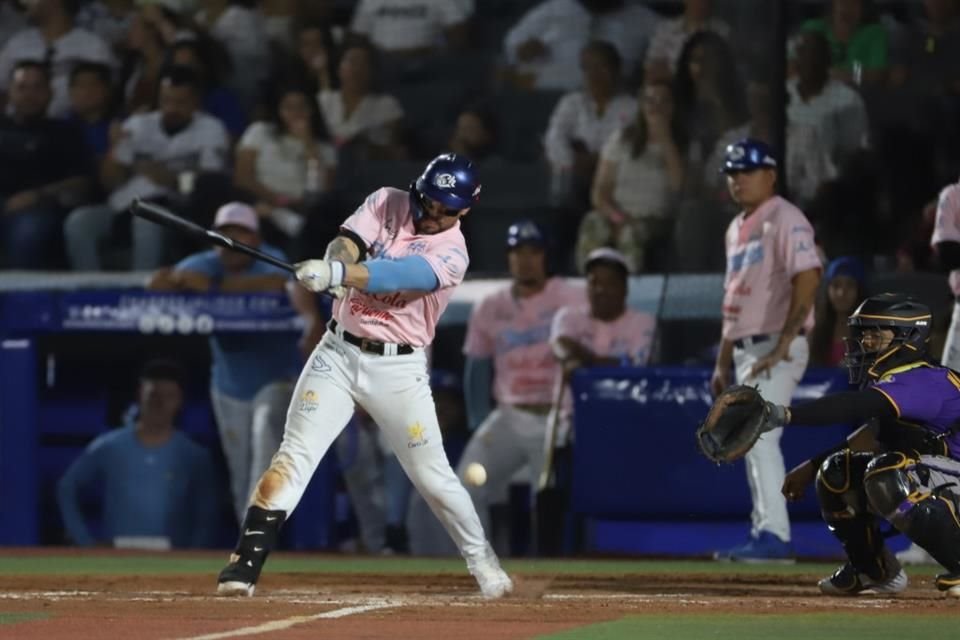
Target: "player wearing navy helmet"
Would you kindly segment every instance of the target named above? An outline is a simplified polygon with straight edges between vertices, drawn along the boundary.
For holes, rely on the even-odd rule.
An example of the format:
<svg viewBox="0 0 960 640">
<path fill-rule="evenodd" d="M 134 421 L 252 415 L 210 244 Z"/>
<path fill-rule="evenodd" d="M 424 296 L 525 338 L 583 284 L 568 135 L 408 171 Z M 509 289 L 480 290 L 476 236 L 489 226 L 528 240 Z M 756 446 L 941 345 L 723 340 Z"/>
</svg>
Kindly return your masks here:
<svg viewBox="0 0 960 640">
<path fill-rule="evenodd" d="M 430 388 L 426 350 L 433 341 L 437 323 L 466 272 L 470 260 L 459 222 L 479 196 L 480 182 L 471 163 L 455 155 L 442 155 L 431 162 L 409 191 L 388 187 L 375 190 L 342 224 L 338 234 L 328 245 L 325 258 L 297 263 L 298 282 L 313 292 L 329 292 L 342 286 L 342 298 L 334 303 L 330 324 L 300 374 L 287 415 L 282 443 L 255 487 L 234 554 L 218 578 L 218 594 L 252 596 L 259 576 L 284 521 L 297 505 L 316 468 L 359 404 L 381 429 L 405 472 L 452 538 L 485 597 L 502 597 L 514 587 L 489 544 L 470 498 L 451 467 L 444 451 L 437 411 Z"/>
<path fill-rule="evenodd" d="M 443 154 L 435 158 L 428 164 L 423 172 L 410 186 L 411 207 L 415 220 L 419 222 L 424 219 L 424 213 L 426 208 L 424 198 L 438 203 L 446 209 L 445 214 L 449 216 L 455 216 L 462 210 L 470 208 L 478 201 L 481 188 L 477 173 L 472 162 L 465 157 L 452 154 Z"/>
<path fill-rule="evenodd" d="M 725 237 L 726 271 L 724 286 L 722 339 L 710 387 L 716 395 L 730 384 L 732 367 L 737 383 L 757 387 L 766 398 L 786 405 L 806 368 L 809 355 L 808 344 L 804 334 L 813 328 L 813 304 L 819 283 L 821 267 L 810 222 L 799 209 L 776 193 L 777 163 L 772 149 L 762 141 L 747 138 L 727 146 L 722 170 L 726 175 L 729 193 L 742 211 L 729 224 Z M 780 429 L 765 433 L 746 456 L 747 477 L 753 504 L 750 538 L 743 545 L 717 553 L 717 559 L 751 562 L 765 560 L 792 561 L 790 524 L 785 500 L 779 491 L 786 470 L 779 445 Z"/>
</svg>

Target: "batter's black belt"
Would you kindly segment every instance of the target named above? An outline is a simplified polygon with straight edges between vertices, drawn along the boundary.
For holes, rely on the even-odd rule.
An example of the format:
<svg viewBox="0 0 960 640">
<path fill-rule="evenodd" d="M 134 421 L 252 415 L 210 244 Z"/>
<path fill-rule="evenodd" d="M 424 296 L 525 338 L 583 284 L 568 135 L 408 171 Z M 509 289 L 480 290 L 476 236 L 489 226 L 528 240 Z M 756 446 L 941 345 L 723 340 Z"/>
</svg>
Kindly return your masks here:
<svg viewBox="0 0 960 640">
<path fill-rule="evenodd" d="M 757 334 L 752 336 L 748 336 L 734 341 L 733 346 L 739 349 L 743 349 L 754 344 L 757 344 L 769 341 L 773 338 L 773 334 Z M 805 335 L 805 329 L 801 328 L 797 335 L 801 336 Z"/>
<path fill-rule="evenodd" d="M 387 350 L 387 344 L 385 343 L 357 336 L 345 330 L 337 332 L 338 324 L 335 319 L 331 319 L 328 325 L 328 328 L 346 342 L 359 348 L 361 351 L 378 355 L 384 355 Z M 407 355 L 413 353 L 415 349 L 412 345 L 406 344 L 396 344 L 396 353 L 391 355 Z"/>
</svg>

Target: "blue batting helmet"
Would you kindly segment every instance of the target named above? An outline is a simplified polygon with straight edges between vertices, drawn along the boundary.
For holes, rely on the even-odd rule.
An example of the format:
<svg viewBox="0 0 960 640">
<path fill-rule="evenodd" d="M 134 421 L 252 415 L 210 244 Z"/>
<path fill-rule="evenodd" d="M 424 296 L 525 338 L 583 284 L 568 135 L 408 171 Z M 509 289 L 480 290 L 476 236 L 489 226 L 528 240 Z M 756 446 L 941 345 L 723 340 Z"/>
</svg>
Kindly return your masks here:
<svg viewBox="0 0 960 640">
<path fill-rule="evenodd" d="M 777 163 L 772 148 L 764 142 L 754 139 L 747 138 L 733 143 L 726 147 L 723 165 L 721 171 L 725 173 L 731 173 L 766 168 L 777 169 Z"/>
<path fill-rule="evenodd" d="M 511 224 L 508 230 L 506 242 L 508 249 L 512 249 L 522 245 L 531 245 L 545 249 L 546 247 L 546 237 L 544 232 L 540 226 L 532 220 L 524 219 Z"/>
<path fill-rule="evenodd" d="M 415 218 L 419 219 L 423 213 L 420 197 L 426 197 L 440 203 L 449 210 L 456 211 L 471 207 L 477 202 L 481 188 L 478 173 L 472 162 L 465 157 L 454 154 L 442 154 L 433 159 L 426 167 L 421 175 L 410 187 L 414 202 Z"/>
</svg>

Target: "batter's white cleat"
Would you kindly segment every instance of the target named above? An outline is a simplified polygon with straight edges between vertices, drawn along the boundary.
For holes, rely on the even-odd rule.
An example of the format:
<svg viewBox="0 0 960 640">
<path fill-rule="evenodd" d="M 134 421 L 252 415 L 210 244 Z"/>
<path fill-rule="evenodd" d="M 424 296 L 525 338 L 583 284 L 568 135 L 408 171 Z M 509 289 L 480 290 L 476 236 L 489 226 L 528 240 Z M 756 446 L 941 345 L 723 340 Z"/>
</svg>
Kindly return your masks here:
<svg viewBox="0 0 960 640">
<path fill-rule="evenodd" d="M 218 583 L 217 591 L 217 595 L 229 597 L 249 597 L 253 596 L 255 589 L 255 585 L 250 583 L 235 581 L 227 581 Z"/>
<path fill-rule="evenodd" d="M 468 561 L 468 568 L 470 572 L 476 579 L 484 598 L 493 599 L 503 597 L 513 591 L 513 582 L 506 572 L 500 566 L 499 561 L 492 549 L 488 548 L 487 553 L 483 556 L 475 560 Z"/>
</svg>

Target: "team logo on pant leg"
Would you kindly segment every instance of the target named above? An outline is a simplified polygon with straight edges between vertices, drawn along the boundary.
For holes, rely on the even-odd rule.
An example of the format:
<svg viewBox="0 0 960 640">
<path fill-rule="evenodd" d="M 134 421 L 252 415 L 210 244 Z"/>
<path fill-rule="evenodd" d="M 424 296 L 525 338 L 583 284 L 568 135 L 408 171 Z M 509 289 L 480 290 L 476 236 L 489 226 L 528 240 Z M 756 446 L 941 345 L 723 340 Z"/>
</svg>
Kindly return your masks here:
<svg viewBox="0 0 960 640">
<path fill-rule="evenodd" d="M 325 360 L 321 354 L 317 353 L 314 357 L 310 365 L 311 373 L 320 374 L 324 374 L 329 373 L 332 369 L 330 365 Z"/>
<path fill-rule="evenodd" d="M 425 436 L 425 428 L 418 422 L 417 422 L 407 428 L 408 434 L 408 448 L 418 448 L 426 445 L 429 441 Z"/>
<path fill-rule="evenodd" d="M 311 390 L 306 390 L 301 397 L 299 405 L 299 410 L 304 413 L 310 413 L 316 410 L 319 405 L 317 394 Z"/>
</svg>

